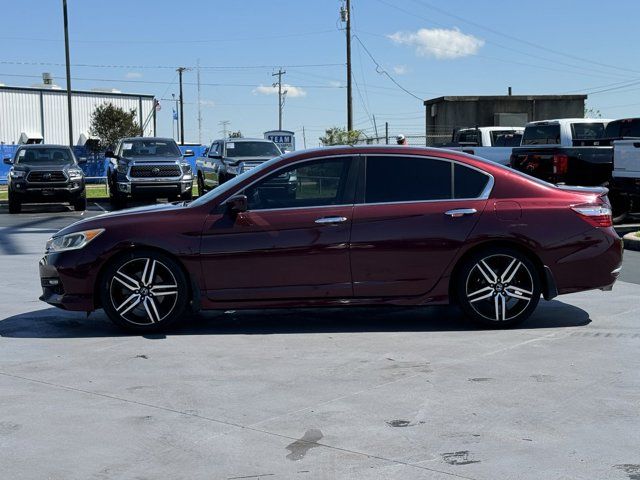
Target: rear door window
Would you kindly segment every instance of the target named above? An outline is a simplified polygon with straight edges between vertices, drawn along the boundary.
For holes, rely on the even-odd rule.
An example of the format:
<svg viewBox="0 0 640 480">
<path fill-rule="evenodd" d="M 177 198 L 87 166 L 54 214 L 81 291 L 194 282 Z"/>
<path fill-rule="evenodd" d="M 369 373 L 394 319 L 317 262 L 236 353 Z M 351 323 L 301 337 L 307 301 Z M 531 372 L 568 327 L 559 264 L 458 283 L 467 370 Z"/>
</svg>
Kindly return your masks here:
<svg viewBox="0 0 640 480">
<path fill-rule="evenodd" d="M 572 134 L 573 140 L 592 140 L 601 139 L 605 137 L 605 128 L 603 123 L 571 123 Z"/>
<path fill-rule="evenodd" d="M 522 141 L 522 145 L 537 145 L 560 144 L 560 124 L 551 124 L 549 125 L 535 125 L 526 127 L 524 133 Z"/>
<path fill-rule="evenodd" d="M 365 199 L 365 203 L 379 203 L 436 200 L 446 200 L 452 198 L 452 170 L 451 161 L 428 158 L 393 156 L 368 156 L 366 162 Z"/>
<path fill-rule="evenodd" d="M 454 166 L 454 199 L 471 199 L 480 197 L 484 191 L 489 181 L 490 177 L 486 174 L 477 170 L 456 163 Z"/>
</svg>

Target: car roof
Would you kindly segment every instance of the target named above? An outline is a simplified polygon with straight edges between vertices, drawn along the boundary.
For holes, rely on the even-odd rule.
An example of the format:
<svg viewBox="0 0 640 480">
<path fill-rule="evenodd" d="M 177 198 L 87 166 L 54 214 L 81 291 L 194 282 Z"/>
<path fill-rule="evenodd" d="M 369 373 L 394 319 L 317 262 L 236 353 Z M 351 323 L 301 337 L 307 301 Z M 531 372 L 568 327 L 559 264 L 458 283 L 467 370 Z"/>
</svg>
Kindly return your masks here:
<svg viewBox="0 0 640 480">
<path fill-rule="evenodd" d="M 556 119 L 542 120 L 530 122 L 525 125 L 527 126 L 531 126 L 543 124 L 552 124 L 575 123 L 602 123 L 606 124 L 610 122 L 610 119 L 596 118 L 559 118 L 561 119 Z"/>
<path fill-rule="evenodd" d="M 58 148 L 69 149 L 71 148 L 67 145 L 51 144 L 22 144 L 24 145 L 19 145 L 19 148 L 24 149 L 32 149 L 51 148 Z"/>
<path fill-rule="evenodd" d="M 219 141 L 238 143 L 247 142 L 249 141 L 254 142 L 275 143 L 270 140 L 262 138 L 248 138 L 243 137 L 239 138 L 225 138 L 216 140 L 213 142 L 221 142 Z"/>
</svg>

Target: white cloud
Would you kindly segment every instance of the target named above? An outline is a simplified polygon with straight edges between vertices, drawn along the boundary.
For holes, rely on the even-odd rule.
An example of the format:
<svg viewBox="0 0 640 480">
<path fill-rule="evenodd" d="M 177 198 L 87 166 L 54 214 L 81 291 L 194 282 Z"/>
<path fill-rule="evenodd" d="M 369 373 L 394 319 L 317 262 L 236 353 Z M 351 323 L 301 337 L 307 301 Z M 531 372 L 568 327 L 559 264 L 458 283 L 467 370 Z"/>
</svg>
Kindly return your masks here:
<svg viewBox="0 0 640 480">
<path fill-rule="evenodd" d="M 417 55 L 432 57 L 439 59 L 451 59 L 474 55 L 478 52 L 481 47 L 485 44 L 484 40 L 478 38 L 472 35 L 463 33 L 458 29 L 427 29 L 423 28 L 413 32 L 397 32 L 388 36 L 394 43 L 404 45 L 415 47 Z"/>
<path fill-rule="evenodd" d="M 393 70 L 396 75 L 405 75 L 405 74 L 409 73 L 410 69 L 405 65 L 397 65 L 393 67 Z"/>
<path fill-rule="evenodd" d="M 287 97 L 302 97 L 306 96 L 306 91 L 301 88 L 286 84 L 282 83 L 282 90 L 286 92 Z M 278 86 L 266 86 L 261 84 L 253 90 L 254 95 L 255 94 L 270 95 L 274 94 L 278 94 Z"/>
<path fill-rule="evenodd" d="M 129 72 L 125 74 L 125 77 L 128 79 L 135 79 L 143 77 L 143 74 L 139 72 Z"/>
<path fill-rule="evenodd" d="M 333 80 L 329 81 L 329 86 L 334 87 L 341 87 L 343 86 L 342 82 Z"/>
</svg>

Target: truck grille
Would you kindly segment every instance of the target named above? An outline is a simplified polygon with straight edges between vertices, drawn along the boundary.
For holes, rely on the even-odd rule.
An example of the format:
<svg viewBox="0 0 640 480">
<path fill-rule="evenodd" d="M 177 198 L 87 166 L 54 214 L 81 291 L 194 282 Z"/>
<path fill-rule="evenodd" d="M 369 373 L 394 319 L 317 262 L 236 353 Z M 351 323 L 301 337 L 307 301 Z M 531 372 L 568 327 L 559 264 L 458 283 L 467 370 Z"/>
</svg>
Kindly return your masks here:
<svg viewBox="0 0 640 480">
<path fill-rule="evenodd" d="M 54 182 L 63 182 L 67 180 L 65 174 L 61 171 L 31 171 L 26 179 L 30 182 L 39 182 L 43 183 Z"/>
<path fill-rule="evenodd" d="M 177 165 L 135 165 L 131 167 L 130 174 L 131 177 L 142 178 L 169 177 L 177 177 L 181 175 L 181 168 Z"/>
<path fill-rule="evenodd" d="M 242 172 L 245 172 L 254 168 L 263 163 L 264 162 L 256 161 L 249 161 L 247 162 L 243 162 L 242 167 Z"/>
</svg>

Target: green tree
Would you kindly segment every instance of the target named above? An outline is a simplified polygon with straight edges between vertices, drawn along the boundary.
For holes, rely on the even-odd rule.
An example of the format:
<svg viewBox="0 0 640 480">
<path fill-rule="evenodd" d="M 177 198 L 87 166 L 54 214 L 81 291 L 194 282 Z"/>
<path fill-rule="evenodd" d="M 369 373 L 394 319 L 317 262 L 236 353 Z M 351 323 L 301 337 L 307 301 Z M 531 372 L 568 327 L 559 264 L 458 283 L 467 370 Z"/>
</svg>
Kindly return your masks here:
<svg viewBox="0 0 640 480">
<path fill-rule="evenodd" d="M 319 138 L 319 139 L 323 146 L 338 145 L 353 145 L 361 141 L 364 137 L 363 132 L 356 130 L 348 131 L 343 127 L 333 127 L 326 129 L 324 136 Z"/>
<path fill-rule="evenodd" d="M 124 137 L 137 136 L 141 135 L 140 127 L 136 120 L 137 112 L 134 108 L 127 112 L 121 108 L 115 106 L 111 103 L 105 103 L 96 107 L 91 116 L 90 130 L 90 134 L 98 138 L 102 149 L 107 148 L 115 144 L 117 140 Z"/>
<path fill-rule="evenodd" d="M 233 132 L 233 131 L 229 133 L 228 139 L 229 138 L 243 138 L 242 132 L 238 130 L 238 131 Z"/>
</svg>

